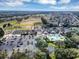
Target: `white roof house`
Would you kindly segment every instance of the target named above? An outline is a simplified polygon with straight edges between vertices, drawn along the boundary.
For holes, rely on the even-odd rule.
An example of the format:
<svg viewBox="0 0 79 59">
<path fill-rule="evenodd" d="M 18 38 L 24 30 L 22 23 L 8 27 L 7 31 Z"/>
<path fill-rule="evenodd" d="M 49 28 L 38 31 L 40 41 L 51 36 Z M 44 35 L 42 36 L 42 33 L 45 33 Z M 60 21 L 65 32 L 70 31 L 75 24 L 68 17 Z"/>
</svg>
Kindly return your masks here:
<svg viewBox="0 0 79 59">
<path fill-rule="evenodd" d="M 51 41 L 64 41 L 65 39 L 65 37 L 59 34 L 51 34 L 47 35 L 47 38 Z"/>
</svg>

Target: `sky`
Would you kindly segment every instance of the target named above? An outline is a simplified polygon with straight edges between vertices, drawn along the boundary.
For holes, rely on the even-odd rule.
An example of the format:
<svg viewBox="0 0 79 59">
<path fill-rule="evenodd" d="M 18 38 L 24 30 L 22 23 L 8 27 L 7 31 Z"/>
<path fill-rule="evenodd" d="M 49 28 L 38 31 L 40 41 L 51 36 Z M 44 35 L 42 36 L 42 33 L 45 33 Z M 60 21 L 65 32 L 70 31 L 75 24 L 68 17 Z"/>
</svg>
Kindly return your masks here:
<svg viewBox="0 0 79 59">
<path fill-rule="evenodd" d="M 79 11 L 79 0 L 0 0 L 0 10 L 13 11 Z"/>
</svg>

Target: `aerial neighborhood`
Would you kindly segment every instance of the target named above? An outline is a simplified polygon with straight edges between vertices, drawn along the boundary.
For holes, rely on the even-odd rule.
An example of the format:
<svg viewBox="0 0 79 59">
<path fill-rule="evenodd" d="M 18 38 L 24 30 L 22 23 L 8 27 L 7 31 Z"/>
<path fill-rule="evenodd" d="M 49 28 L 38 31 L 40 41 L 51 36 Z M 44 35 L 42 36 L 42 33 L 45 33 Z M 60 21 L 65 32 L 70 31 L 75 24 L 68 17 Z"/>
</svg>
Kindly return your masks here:
<svg viewBox="0 0 79 59">
<path fill-rule="evenodd" d="M 30 14 L 18 15 L 20 14 L 16 15 L 8 14 L 4 15 L 6 14 L 2 15 L 5 17 L 0 16 L 0 59 L 79 59 L 79 16 L 75 14 L 72 12 L 63 13 L 55 12 L 42 13 L 40 12 L 41 13 Z"/>
</svg>

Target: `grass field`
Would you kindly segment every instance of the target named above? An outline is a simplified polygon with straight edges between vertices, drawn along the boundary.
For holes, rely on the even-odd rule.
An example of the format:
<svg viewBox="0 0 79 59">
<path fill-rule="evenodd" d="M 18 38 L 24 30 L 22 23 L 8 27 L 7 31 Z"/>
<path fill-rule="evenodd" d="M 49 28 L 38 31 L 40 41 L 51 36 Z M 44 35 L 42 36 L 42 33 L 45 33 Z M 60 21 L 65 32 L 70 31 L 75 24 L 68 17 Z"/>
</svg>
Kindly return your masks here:
<svg viewBox="0 0 79 59">
<path fill-rule="evenodd" d="M 12 26 L 11 27 L 7 27 L 3 30 L 17 30 L 15 29 L 20 30 L 32 30 L 30 29 L 34 28 L 34 24 L 38 23 L 38 24 L 42 23 L 41 20 L 33 19 L 29 19 L 27 20 L 22 20 L 20 23 L 16 20 L 9 21 L 1 23 L 0 22 L 0 27 L 3 27 L 4 24 L 10 23 Z M 18 27 L 19 27 L 19 28 L 18 29 Z"/>
</svg>

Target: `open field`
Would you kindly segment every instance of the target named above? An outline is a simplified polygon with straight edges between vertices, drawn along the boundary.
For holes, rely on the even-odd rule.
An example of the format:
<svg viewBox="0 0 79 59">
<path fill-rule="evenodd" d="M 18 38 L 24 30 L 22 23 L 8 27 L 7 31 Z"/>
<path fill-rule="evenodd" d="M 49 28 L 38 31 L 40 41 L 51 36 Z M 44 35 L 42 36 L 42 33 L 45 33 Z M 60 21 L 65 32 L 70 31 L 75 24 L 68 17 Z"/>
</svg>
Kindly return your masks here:
<svg viewBox="0 0 79 59">
<path fill-rule="evenodd" d="M 40 21 L 38 17 L 38 19 L 32 18 L 30 18 L 26 20 L 21 20 L 23 21 L 19 22 L 16 20 L 9 21 L 1 23 L 0 22 L 0 27 L 3 27 L 4 24 L 6 24 L 10 23 L 12 26 L 4 28 L 4 30 L 18 30 L 16 29 L 21 30 L 30 30 L 34 28 L 35 24 L 38 25 L 40 25 L 42 23 L 40 18 Z"/>
</svg>

